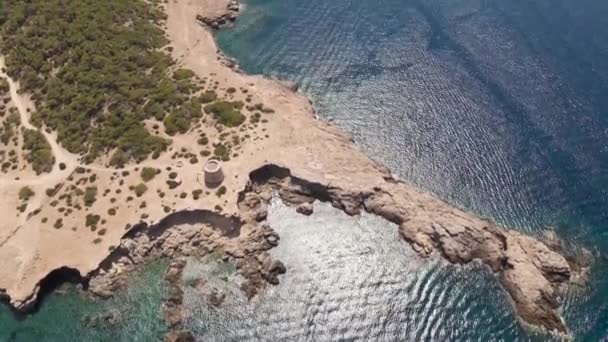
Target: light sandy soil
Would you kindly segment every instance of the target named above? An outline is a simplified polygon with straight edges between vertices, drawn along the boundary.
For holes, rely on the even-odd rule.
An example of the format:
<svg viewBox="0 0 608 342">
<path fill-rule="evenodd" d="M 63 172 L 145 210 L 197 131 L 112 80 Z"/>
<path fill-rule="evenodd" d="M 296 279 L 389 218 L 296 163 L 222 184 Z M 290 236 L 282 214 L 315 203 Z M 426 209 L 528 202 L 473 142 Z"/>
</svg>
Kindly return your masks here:
<svg viewBox="0 0 608 342">
<path fill-rule="evenodd" d="M 145 213 L 145 222 L 154 223 L 166 216 L 165 205 L 176 211 L 192 209 L 213 209 L 219 204 L 226 215 L 238 215 L 237 194 L 247 186 L 249 172 L 271 163 L 289 168 L 293 176 L 329 186 L 356 191 L 380 188 L 388 192 L 393 200 L 420 226 L 438 224 L 463 227 L 485 227 L 488 222 L 445 203 L 407 183 L 386 181 L 390 174 L 385 168 L 374 162 L 355 146 L 348 135 L 327 123 L 315 119 L 314 111 L 308 99 L 277 82 L 257 76 L 251 76 L 236 72 L 222 64 L 213 36 L 193 19 L 196 14 L 209 15 L 208 9 L 221 11 L 228 1 L 194 0 L 170 0 L 166 5 L 168 14 L 167 31 L 173 50 L 172 54 L 181 66 L 191 69 L 200 77 L 219 82 L 219 93 L 228 87 L 248 90 L 246 95 L 239 90 L 233 96 L 235 100 L 244 100 L 249 94 L 253 97 L 251 103 L 262 103 L 276 112 L 262 115 L 268 122 L 249 128 L 247 132 L 251 137 L 234 150 L 238 156 L 223 164 L 227 194 L 219 198 L 200 181 L 204 158 L 200 157 L 199 152 L 213 147 L 197 145 L 199 131 L 206 133 L 211 143 L 219 141 L 219 132 L 208 122 L 186 134 L 173 137 L 172 149 L 158 159 L 127 167 L 129 174 L 122 177 L 121 170 L 108 169 L 102 162 L 87 166 L 90 172 L 74 173 L 77 159 L 56 144 L 53 135 L 45 134 L 52 144 L 58 162 L 63 161 L 70 166 L 63 173 L 54 168 L 52 173 L 33 179 L 28 175 L 19 181 L 1 179 L 0 186 L 2 215 L 6 218 L 0 223 L 0 289 L 4 289 L 15 307 L 25 307 L 35 299 L 40 281 L 52 271 L 62 267 L 70 267 L 85 275 L 95 270 L 125 233 L 125 227 L 139 222 Z M 66 194 L 75 192 L 69 188 L 80 180 L 79 189 L 95 185 L 98 189 L 97 201 L 90 207 L 84 206 L 67 214 Z M 28 219 L 26 215 L 14 215 L 16 193 L 23 184 L 30 184 L 36 193 L 28 212 L 39 207 L 39 212 Z M 164 170 L 149 183 L 147 192 L 139 199 L 127 187 L 141 182 L 138 168 L 152 166 Z M 521 269 L 534 283 L 528 286 L 535 295 L 540 295 L 539 288 L 550 286 L 539 270 L 524 256 Z M 17 84 L 11 81 L 11 92 L 23 118 L 27 119 L 25 108 L 32 107 L 26 96 L 17 95 Z M 86 214 L 98 214 L 106 221 L 94 231 L 84 225 Z M 183 148 L 197 155 L 200 162 L 191 165 L 187 159 L 172 158 L 173 154 Z M 168 167 L 177 173 L 182 184 L 173 190 L 167 189 Z M 63 183 L 60 191 L 49 198 L 44 190 Z M 198 200 L 194 200 L 190 192 L 199 188 L 207 192 Z M 58 218 L 62 218 L 62 228 L 53 227 Z M 113 217 L 107 213 L 112 207 L 118 211 Z M 95 173 L 95 182 L 83 181 Z M 73 202 L 83 202 L 81 197 L 73 195 Z M 513 233 L 508 237 L 519 241 L 519 234 Z M 100 229 L 105 229 L 105 235 L 99 236 Z M 179 197 L 182 192 L 188 195 L 184 198 Z M 140 208 L 142 202 L 146 202 L 145 208 Z M 162 199 L 158 192 L 165 192 Z M 422 239 L 419 244 L 426 247 Z"/>
</svg>

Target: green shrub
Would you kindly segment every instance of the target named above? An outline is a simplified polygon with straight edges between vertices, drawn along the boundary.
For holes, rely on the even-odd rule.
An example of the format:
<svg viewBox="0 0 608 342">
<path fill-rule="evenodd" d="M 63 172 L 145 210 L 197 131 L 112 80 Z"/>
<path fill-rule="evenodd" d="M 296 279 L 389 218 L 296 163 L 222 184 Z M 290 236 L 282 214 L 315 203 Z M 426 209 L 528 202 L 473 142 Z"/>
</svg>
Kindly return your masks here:
<svg viewBox="0 0 608 342">
<path fill-rule="evenodd" d="M 225 186 L 221 186 L 216 192 L 216 195 L 219 197 L 224 196 L 222 195 L 226 194 L 227 190 Z"/>
<path fill-rule="evenodd" d="M 42 133 L 36 130 L 23 129 L 23 133 L 24 141 L 23 148 L 26 152 L 26 158 L 32 165 L 34 171 L 38 174 L 51 171 L 55 162 L 55 158 L 52 152 L 50 145 Z"/>
<path fill-rule="evenodd" d="M 173 77 L 176 80 L 182 80 L 189 79 L 195 76 L 194 72 L 191 70 L 181 68 L 183 69 L 179 69 L 174 72 Z"/>
<path fill-rule="evenodd" d="M 55 229 L 59 229 L 63 227 L 63 223 L 62 218 L 58 218 L 55 222 L 53 226 Z"/>
<path fill-rule="evenodd" d="M 128 163 L 129 159 L 128 155 L 123 151 L 119 149 L 117 149 L 112 155 L 109 161 L 109 165 L 111 166 L 120 167 L 124 167 L 125 164 Z"/>
<path fill-rule="evenodd" d="M 1 79 L 0 77 L 0 95 L 3 95 L 9 92 L 10 90 L 10 86 L 6 78 L 2 77 Z"/>
<path fill-rule="evenodd" d="M 90 207 L 96 200 L 97 192 L 97 187 L 86 187 L 84 194 L 83 200 L 85 205 Z"/>
<path fill-rule="evenodd" d="M 215 103 L 207 105 L 203 108 L 205 112 L 214 114 L 215 119 L 221 124 L 230 127 L 237 127 L 245 121 L 245 117 L 238 109 L 238 104 L 233 102 L 220 101 Z"/>
<path fill-rule="evenodd" d="M 197 189 L 192 191 L 192 195 L 194 200 L 198 200 L 203 192 L 203 190 L 201 189 Z"/>
<path fill-rule="evenodd" d="M 35 195 L 35 192 L 28 186 L 24 186 L 19 190 L 19 194 L 18 195 L 20 200 L 24 201 L 28 201 L 31 197 Z"/>
<path fill-rule="evenodd" d="M 52 197 L 54 194 L 57 188 L 56 187 L 54 188 L 49 188 L 45 190 L 45 192 L 48 197 Z"/>
<path fill-rule="evenodd" d="M 168 135 L 174 135 L 178 133 L 185 133 L 190 129 L 191 119 L 179 112 L 173 112 L 166 116 L 163 122 L 164 123 L 165 131 Z"/>
<path fill-rule="evenodd" d="M 93 214 L 87 214 L 85 220 L 85 226 L 90 227 L 96 226 L 97 224 L 100 220 L 101 219 L 99 215 Z"/>
<path fill-rule="evenodd" d="M 19 114 L 15 111 L 11 111 L 11 112 L 4 121 L 1 129 L 0 130 L 0 141 L 6 146 L 15 135 L 15 130 L 21 123 Z"/>
<path fill-rule="evenodd" d="M 148 189 L 148 188 L 144 183 L 140 183 L 134 187 L 134 191 L 137 197 L 141 197 Z"/>
<path fill-rule="evenodd" d="M 181 184 L 173 180 L 167 180 L 166 183 L 168 185 L 169 189 L 174 189 L 176 188 Z"/>
<path fill-rule="evenodd" d="M 214 156 L 223 161 L 228 161 L 230 158 L 230 152 L 229 148 L 225 145 L 221 143 L 218 144 L 214 146 Z"/>
<path fill-rule="evenodd" d="M 205 104 L 210 103 L 216 101 L 217 98 L 217 94 L 214 92 L 212 91 L 208 91 L 204 93 L 199 97 L 200 102 Z"/>
<path fill-rule="evenodd" d="M 144 167 L 141 172 L 141 178 L 142 178 L 144 182 L 148 182 L 152 180 L 152 179 L 161 171 L 155 168 L 148 167 Z"/>
<path fill-rule="evenodd" d="M 259 112 L 255 112 L 254 114 L 249 117 L 251 123 L 254 124 L 258 123 L 260 121 L 261 115 Z"/>
</svg>

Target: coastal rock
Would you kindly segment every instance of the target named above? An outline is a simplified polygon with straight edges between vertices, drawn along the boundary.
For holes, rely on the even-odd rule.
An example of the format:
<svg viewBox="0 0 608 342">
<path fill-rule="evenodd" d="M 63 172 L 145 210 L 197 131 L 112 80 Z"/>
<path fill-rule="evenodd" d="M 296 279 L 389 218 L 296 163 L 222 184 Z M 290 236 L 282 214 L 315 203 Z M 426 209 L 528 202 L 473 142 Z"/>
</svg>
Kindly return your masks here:
<svg viewBox="0 0 608 342">
<path fill-rule="evenodd" d="M 251 173 L 251 177 L 254 181 L 246 191 L 262 192 L 264 188 L 270 188 L 280 193 L 283 199 L 297 198 L 302 194 L 315 194 L 316 198 L 329 202 L 334 206 L 354 216 L 363 210 L 380 216 L 399 225 L 399 233 L 421 256 L 429 256 L 436 251 L 453 264 L 464 264 L 478 260 L 487 266 L 499 279 L 510 296 L 519 315 L 525 322 L 543 327 L 549 330 L 565 333 L 566 328 L 559 314 L 559 288 L 570 279 L 572 274 L 571 268 L 566 259 L 539 241 L 514 231 L 501 229 L 493 223 L 457 212 L 442 212 L 440 216 L 428 216 L 425 211 L 415 210 L 404 205 L 391 194 L 380 187 L 375 187 L 371 190 L 355 190 L 324 186 L 291 176 L 289 171 L 278 166 L 270 165 Z M 278 283 L 276 276 L 278 270 L 284 271 L 284 267 L 271 267 L 270 259 L 262 259 L 263 273 L 269 283 Z M 295 197 L 288 194 L 293 193 Z"/>
<path fill-rule="evenodd" d="M 212 28 L 213 30 L 217 30 L 228 23 L 234 22 L 237 18 L 240 11 L 240 4 L 237 0 L 232 0 L 227 4 L 225 12 L 212 16 L 205 16 L 198 14 L 196 16 L 196 20 L 202 25 Z"/>
<path fill-rule="evenodd" d="M 281 274 L 285 274 L 286 272 L 286 268 L 284 264 L 280 261 L 276 260 L 274 260 L 271 264 L 268 270 L 268 272 L 272 273 Z"/>
<path fill-rule="evenodd" d="M 103 325 L 108 326 L 112 326 L 120 323 L 122 319 L 122 316 L 120 311 L 116 309 L 113 309 L 109 311 L 95 316 L 85 316 L 84 320 L 84 324 L 89 327 L 97 327 L 103 324 Z"/>
<path fill-rule="evenodd" d="M 314 210 L 314 208 L 312 204 L 308 202 L 305 202 L 301 204 L 296 208 L 296 212 L 300 213 L 300 214 L 308 216 L 312 214 Z"/>
</svg>

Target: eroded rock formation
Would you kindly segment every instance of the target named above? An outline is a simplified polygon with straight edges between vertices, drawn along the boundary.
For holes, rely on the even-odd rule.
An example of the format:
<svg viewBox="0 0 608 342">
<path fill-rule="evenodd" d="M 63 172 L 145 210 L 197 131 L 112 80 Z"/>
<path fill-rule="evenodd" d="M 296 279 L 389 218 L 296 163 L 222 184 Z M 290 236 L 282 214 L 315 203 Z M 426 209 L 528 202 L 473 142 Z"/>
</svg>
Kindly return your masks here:
<svg viewBox="0 0 608 342">
<path fill-rule="evenodd" d="M 225 25 L 233 22 L 237 19 L 240 9 L 240 5 L 239 1 L 235 0 L 231 0 L 227 5 L 225 11 L 217 15 L 211 16 L 204 16 L 200 14 L 196 16 L 197 21 L 202 25 L 209 27 L 215 30 L 219 29 Z"/>
<path fill-rule="evenodd" d="M 402 199 L 393 197 L 391 193 L 380 187 L 369 189 L 351 190 L 314 183 L 292 176 L 289 170 L 273 165 L 269 165 L 251 173 L 252 181 L 241 197 L 252 198 L 252 194 L 258 194 L 260 198 L 267 198 L 270 191 L 277 191 L 283 200 L 294 205 L 301 205 L 309 202 L 312 198 L 332 203 L 333 206 L 351 215 L 355 215 L 365 211 L 382 217 L 399 225 L 399 233 L 420 255 L 427 256 L 436 251 L 452 263 L 463 264 L 477 260 L 488 266 L 500 281 L 512 299 L 518 313 L 525 322 L 562 333 L 566 332 L 566 327 L 558 312 L 559 304 L 559 288 L 571 278 L 571 267 L 565 258 L 539 241 L 512 230 L 503 230 L 488 220 L 474 219 L 457 211 L 440 213 L 436 217 L 430 216 L 424 211 L 408 210 Z"/>
</svg>

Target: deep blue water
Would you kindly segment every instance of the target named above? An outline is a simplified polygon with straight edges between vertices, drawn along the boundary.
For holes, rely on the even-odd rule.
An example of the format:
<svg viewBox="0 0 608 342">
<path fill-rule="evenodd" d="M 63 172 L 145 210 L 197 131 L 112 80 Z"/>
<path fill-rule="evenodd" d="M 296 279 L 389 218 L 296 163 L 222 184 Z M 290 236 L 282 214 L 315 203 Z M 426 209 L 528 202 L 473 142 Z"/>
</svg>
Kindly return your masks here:
<svg viewBox="0 0 608 342">
<path fill-rule="evenodd" d="M 594 251 L 596 259 L 589 288 L 570 288 L 564 302 L 564 315 L 576 338 L 582 340 L 608 339 L 608 278 L 605 252 L 608 241 L 608 2 L 593 0 L 418 0 L 412 1 L 400 0 L 248 0 L 245 13 L 234 28 L 220 32 L 218 38 L 221 49 L 239 60 L 244 71 L 278 76 L 296 81 L 313 100 L 322 117 L 331 120 L 354 135 L 356 142 L 365 148 L 372 157 L 383 162 L 396 173 L 447 200 L 504 224 L 535 235 L 551 225 L 566 240 Z M 484 294 L 467 301 L 471 305 L 482 305 L 485 317 L 500 317 L 505 306 L 485 304 L 494 300 L 497 293 L 474 288 L 467 295 Z M 526 336 L 529 332 L 505 327 L 511 323 L 473 326 L 479 339 L 491 338 L 491 331 L 509 331 L 505 338 Z M 421 315 L 419 320 L 404 320 L 402 324 L 423 327 L 431 323 Z M 436 324 L 459 336 L 458 328 L 445 319 Z M 434 278 L 427 281 L 445 289 L 452 287 L 452 282 Z M 430 305 L 428 299 L 420 297 L 417 304 Z M 442 305 L 436 302 L 432 310 L 442 310 Z M 302 290 L 297 282 L 291 292 Z M 465 314 L 456 308 L 453 314 Z"/>
</svg>

